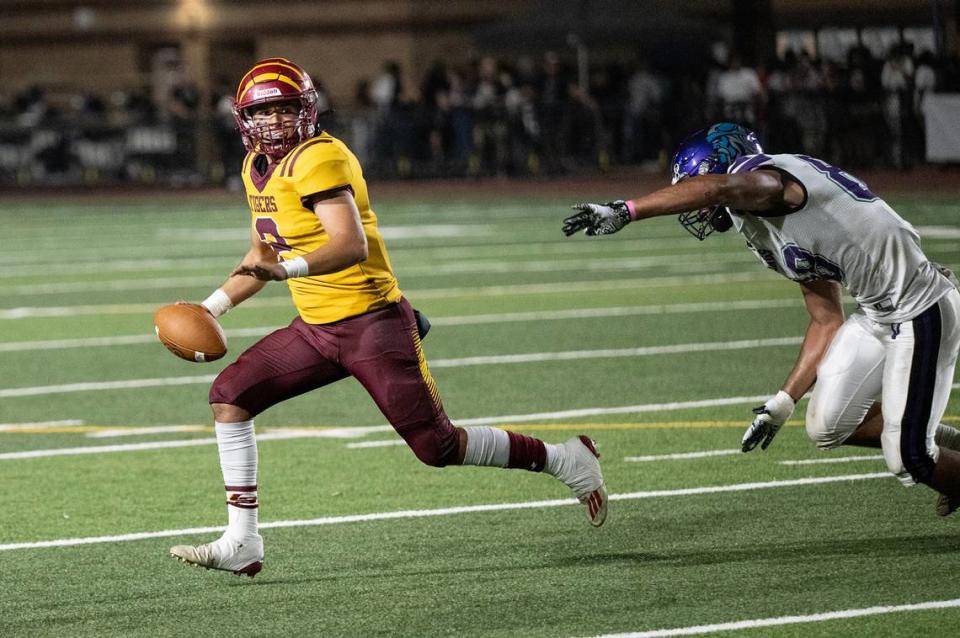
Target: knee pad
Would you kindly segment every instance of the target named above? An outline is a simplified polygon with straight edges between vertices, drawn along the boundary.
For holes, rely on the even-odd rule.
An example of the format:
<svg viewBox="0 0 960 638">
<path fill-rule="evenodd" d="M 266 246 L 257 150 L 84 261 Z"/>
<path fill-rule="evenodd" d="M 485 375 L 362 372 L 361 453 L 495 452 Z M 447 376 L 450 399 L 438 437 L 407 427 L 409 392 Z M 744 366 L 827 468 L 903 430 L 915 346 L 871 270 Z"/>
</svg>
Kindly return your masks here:
<svg viewBox="0 0 960 638">
<path fill-rule="evenodd" d="M 455 429 L 451 427 L 449 432 L 445 431 L 442 434 L 432 429 L 423 429 L 403 435 L 404 440 L 420 461 L 426 465 L 434 467 L 442 467 L 456 463 L 459 450 L 459 436 Z"/>
<path fill-rule="evenodd" d="M 840 446 L 846 438 L 839 435 L 836 423 L 827 423 L 822 417 L 822 412 L 818 410 L 811 404 L 807 412 L 805 423 L 806 432 L 808 436 L 815 444 L 818 449 L 823 450 L 829 450 Z"/>
<path fill-rule="evenodd" d="M 212 404 L 214 403 L 235 404 L 239 393 L 235 385 L 232 381 L 234 376 L 233 371 L 234 364 L 232 364 L 220 372 L 211 385 L 208 396 L 208 402 Z"/>
</svg>

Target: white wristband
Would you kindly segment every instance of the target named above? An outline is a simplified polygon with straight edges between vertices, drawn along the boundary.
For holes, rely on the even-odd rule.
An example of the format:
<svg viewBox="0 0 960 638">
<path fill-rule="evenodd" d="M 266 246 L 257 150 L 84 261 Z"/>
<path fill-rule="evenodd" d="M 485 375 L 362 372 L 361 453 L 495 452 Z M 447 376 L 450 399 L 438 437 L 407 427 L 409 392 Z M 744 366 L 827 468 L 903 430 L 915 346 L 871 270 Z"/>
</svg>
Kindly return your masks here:
<svg viewBox="0 0 960 638">
<path fill-rule="evenodd" d="M 222 289 L 218 288 L 206 299 L 200 303 L 216 318 L 224 314 L 232 308 L 233 304 L 230 298 Z"/>
<path fill-rule="evenodd" d="M 288 279 L 308 276 L 309 272 L 309 267 L 306 261 L 303 257 L 298 257 L 294 259 L 281 262 L 281 266 L 286 270 Z"/>
<path fill-rule="evenodd" d="M 795 403 L 791 395 L 781 389 L 775 396 L 768 400 L 765 406 L 771 415 L 785 422 L 792 414 L 795 407 Z"/>
</svg>

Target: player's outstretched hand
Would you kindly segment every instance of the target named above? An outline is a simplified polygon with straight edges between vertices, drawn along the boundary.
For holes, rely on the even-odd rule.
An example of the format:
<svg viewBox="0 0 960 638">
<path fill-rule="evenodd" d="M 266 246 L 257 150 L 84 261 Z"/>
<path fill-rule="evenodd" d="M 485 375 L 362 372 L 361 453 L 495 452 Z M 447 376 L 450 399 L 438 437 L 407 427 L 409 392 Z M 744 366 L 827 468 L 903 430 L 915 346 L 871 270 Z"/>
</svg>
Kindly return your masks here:
<svg viewBox="0 0 960 638">
<path fill-rule="evenodd" d="M 285 281 L 288 277 L 288 272 L 278 263 L 273 263 L 259 262 L 261 263 L 249 264 L 240 263 L 232 272 L 231 276 L 241 275 L 250 276 L 262 281 Z"/>
<path fill-rule="evenodd" d="M 578 212 L 564 219 L 562 229 L 565 235 L 569 236 L 583 229 L 587 236 L 615 234 L 631 221 L 630 211 L 623 199 L 603 204 L 583 203 L 576 204 L 571 208 Z"/>
<path fill-rule="evenodd" d="M 781 390 L 778 394 L 770 399 L 763 405 L 752 410 L 756 417 L 746 431 L 742 439 L 742 452 L 748 452 L 755 448 L 759 442 L 763 451 L 768 447 L 780 429 L 793 413 L 795 402 L 789 394 Z"/>
</svg>

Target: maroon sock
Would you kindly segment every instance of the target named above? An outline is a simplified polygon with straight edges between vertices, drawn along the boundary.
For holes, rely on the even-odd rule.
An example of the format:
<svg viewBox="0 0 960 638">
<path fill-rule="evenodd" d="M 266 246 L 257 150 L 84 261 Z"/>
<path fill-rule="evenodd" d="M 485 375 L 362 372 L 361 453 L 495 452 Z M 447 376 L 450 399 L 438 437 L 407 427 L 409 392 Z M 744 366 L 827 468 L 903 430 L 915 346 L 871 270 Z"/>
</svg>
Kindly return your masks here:
<svg viewBox="0 0 960 638">
<path fill-rule="evenodd" d="M 510 441 L 509 460 L 506 468 L 516 468 L 539 472 L 543 470 L 546 462 L 546 451 L 544 443 L 538 439 L 515 433 L 511 431 L 506 431 Z"/>
</svg>

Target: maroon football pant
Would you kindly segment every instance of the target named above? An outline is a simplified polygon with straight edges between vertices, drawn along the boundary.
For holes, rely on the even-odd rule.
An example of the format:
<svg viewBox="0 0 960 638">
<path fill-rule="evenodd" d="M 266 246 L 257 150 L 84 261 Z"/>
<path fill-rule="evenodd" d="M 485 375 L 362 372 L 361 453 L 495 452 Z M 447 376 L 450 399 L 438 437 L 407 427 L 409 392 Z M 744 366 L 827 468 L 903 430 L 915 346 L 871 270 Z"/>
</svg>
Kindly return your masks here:
<svg viewBox="0 0 960 638">
<path fill-rule="evenodd" d="M 255 415 L 275 404 L 350 376 L 356 378 L 365 388 L 388 420 L 421 461 L 429 465 L 442 466 L 456 462 L 459 449 L 459 435 L 445 413 L 437 389 L 423 357 L 413 309 L 404 298 L 398 303 L 355 317 L 330 324 L 316 325 L 307 323 L 298 317 L 288 326 L 266 336 L 247 350 L 232 364 L 223 370 L 213 383 L 209 395 L 209 402 L 235 405 Z"/>
</svg>

